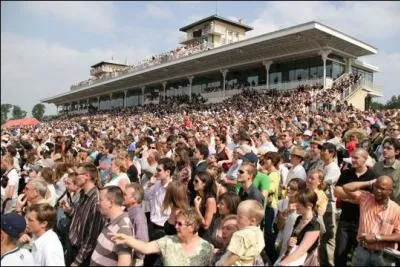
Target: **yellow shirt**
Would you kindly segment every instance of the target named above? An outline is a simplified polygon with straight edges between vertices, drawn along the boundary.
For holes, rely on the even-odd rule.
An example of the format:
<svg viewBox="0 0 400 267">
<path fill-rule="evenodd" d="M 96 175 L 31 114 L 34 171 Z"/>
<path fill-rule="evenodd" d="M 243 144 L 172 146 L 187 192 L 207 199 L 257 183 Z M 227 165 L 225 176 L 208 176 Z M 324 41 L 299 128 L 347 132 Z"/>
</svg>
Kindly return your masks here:
<svg viewBox="0 0 400 267">
<path fill-rule="evenodd" d="M 327 207 L 328 202 L 328 198 L 325 193 L 325 192 L 319 189 L 316 189 L 315 192 L 316 193 L 318 198 L 317 203 L 318 214 L 322 216 L 325 212 Z"/>
</svg>

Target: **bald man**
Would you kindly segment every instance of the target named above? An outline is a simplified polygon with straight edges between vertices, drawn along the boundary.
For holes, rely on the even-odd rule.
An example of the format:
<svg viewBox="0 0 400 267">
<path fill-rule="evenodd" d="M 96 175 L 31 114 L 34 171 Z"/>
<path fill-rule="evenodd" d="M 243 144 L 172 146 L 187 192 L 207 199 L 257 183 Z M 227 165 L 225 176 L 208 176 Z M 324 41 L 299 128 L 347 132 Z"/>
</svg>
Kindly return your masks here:
<svg viewBox="0 0 400 267">
<path fill-rule="evenodd" d="M 396 248 L 396 243 L 400 241 L 400 206 L 389 198 L 392 193 L 394 185 L 393 179 L 388 176 L 380 176 L 375 180 L 349 183 L 343 186 L 344 191 L 348 198 L 349 198 L 360 204 L 360 214 L 359 229 L 357 237 L 359 243 L 353 255 L 353 266 L 391 266 L 392 262 L 383 258 L 383 250 L 386 248 Z M 372 193 L 362 190 L 372 185 Z"/>
<path fill-rule="evenodd" d="M 352 169 L 343 171 L 335 187 L 334 194 L 338 199 L 342 200 L 342 210 L 337 229 L 335 242 L 334 263 L 335 266 L 347 266 L 347 262 L 348 254 L 353 252 L 357 245 L 357 235 L 359 224 L 359 214 L 360 212 L 358 203 L 349 197 L 344 191 L 343 186 L 349 183 L 362 181 L 365 182 L 373 180 L 376 178 L 375 173 L 368 168 L 366 164 L 368 157 L 368 152 L 364 149 L 358 148 L 351 153 Z"/>
</svg>

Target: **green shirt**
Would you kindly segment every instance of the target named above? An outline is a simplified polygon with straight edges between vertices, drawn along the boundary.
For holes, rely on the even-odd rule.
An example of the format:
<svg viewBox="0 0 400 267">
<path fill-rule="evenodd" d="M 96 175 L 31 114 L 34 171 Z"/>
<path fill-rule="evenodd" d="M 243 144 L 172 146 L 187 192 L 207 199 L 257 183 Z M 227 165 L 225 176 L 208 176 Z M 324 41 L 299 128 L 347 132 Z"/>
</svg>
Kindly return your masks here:
<svg viewBox="0 0 400 267">
<path fill-rule="evenodd" d="M 262 192 L 263 191 L 268 191 L 269 189 L 270 184 L 270 180 L 268 175 L 264 173 L 259 171 L 254 179 L 253 183 L 253 187 L 254 186 Z"/>
</svg>

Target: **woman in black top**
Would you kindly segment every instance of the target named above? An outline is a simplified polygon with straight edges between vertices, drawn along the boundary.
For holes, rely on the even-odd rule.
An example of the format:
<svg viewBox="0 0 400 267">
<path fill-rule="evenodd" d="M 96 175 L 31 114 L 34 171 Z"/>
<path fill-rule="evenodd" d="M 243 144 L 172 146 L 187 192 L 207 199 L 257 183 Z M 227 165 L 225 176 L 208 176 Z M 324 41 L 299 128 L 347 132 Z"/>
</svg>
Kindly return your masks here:
<svg viewBox="0 0 400 267">
<path fill-rule="evenodd" d="M 289 239 L 287 251 L 280 264 L 281 265 L 285 266 L 299 260 L 306 255 L 305 261 L 302 263 L 298 263 L 295 265 L 312 266 L 319 265 L 318 250 L 320 231 L 320 224 L 317 217 L 316 209 L 316 205 L 318 198 L 316 194 L 312 189 L 307 188 L 298 194 L 297 199 L 297 211 L 300 215 L 297 219 L 295 223 L 291 238 Z"/>
</svg>

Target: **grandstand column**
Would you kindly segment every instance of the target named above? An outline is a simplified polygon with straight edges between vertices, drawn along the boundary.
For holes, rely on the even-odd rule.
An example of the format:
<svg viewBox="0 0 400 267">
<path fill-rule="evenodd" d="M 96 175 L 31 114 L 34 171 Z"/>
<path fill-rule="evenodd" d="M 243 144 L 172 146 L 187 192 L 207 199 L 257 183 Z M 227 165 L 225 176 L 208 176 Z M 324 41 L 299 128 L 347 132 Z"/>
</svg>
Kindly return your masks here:
<svg viewBox="0 0 400 267">
<path fill-rule="evenodd" d="M 269 74 L 270 66 L 272 65 L 273 61 L 263 61 L 263 65 L 265 66 L 266 74 L 266 89 L 269 89 Z"/>
<path fill-rule="evenodd" d="M 225 69 L 221 70 L 221 71 L 223 78 L 223 97 L 225 97 L 226 81 L 226 76 L 228 72 L 228 69 Z"/>
<path fill-rule="evenodd" d="M 97 110 L 100 110 L 100 96 L 97 96 L 97 101 L 98 105 L 97 106 Z"/>
<path fill-rule="evenodd" d="M 143 86 L 142 88 L 141 86 L 141 91 L 142 95 L 141 100 L 141 104 L 143 107 L 145 99 L 144 96 L 145 90 L 145 86 Z"/>
<path fill-rule="evenodd" d="M 89 108 L 89 103 L 90 105 L 89 97 L 86 101 L 86 108 L 88 111 Z"/>
<path fill-rule="evenodd" d="M 124 91 L 124 97 L 123 104 L 123 108 L 126 108 L 127 98 L 127 92 L 129 91 L 125 90 Z"/>
<path fill-rule="evenodd" d="M 59 112 L 58 107 L 60 106 L 58 105 L 56 105 L 56 109 L 57 115 Z"/>
<path fill-rule="evenodd" d="M 188 77 L 189 83 L 189 101 L 191 104 L 192 96 L 192 85 L 194 77 L 195 76 L 190 76 Z"/>
<path fill-rule="evenodd" d="M 112 95 L 114 94 L 110 93 L 109 96 L 109 105 L 108 109 L 109 109 L 113 108 L 111 107 L 112 101 Z"/>
<path fill-rule="evenodd" d="M 351 58 L 347 58 L 346 61 L 346 66 L 345 73 L 350 73 L 348 74 L 352 73 L 352 60 Z"/>
<path fill-rule="evenodd" d="M 163 93 L 164 91 L 163 95 L 163 99 L 165 102 L 166 98 L 166 88 L 167 82 L 165 81 L 162 82 L 163 88 Z"/>
<path fill-rule="evenodd" d="M 321 50 L 319 54 L 321 55 L 323 62 L 323 87 L 325 90 L 326 86 L 326 61 L 328 57 L 328 55 L 332 52 L 329 50 Z"/>
</svg>

